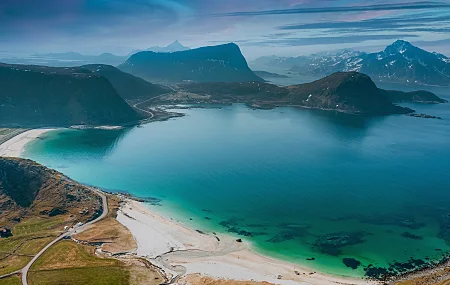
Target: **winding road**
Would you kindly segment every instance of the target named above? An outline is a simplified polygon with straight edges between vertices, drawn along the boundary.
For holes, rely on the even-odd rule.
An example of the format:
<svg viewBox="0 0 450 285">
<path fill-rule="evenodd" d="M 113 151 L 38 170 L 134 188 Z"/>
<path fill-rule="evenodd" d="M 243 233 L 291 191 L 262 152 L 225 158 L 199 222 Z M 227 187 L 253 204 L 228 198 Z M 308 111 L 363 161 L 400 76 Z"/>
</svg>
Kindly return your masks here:
<svg viewBox="0 0 450 285">
<path fill-rule="evenodd" d="M 90 227 L 93 224 L 100 221 L 105 218 L 108 214 L 108 210 L 107 197 L 101 192 L 95 189 L 89 187 L 92 191 L 101 197 L 102 201 L 103 211 L 101 215 L 96 219 L 81 226 L 73 229 L 61 235 L 51 242 L 45 247 L 36 255 L 33 258 L 22 270 L 16 273 L 22 272 L 22 285 L 28 285 L 27 276 L 29 271 L 31 267 L 38 258 L 47 250 L 53 245 L 61 240 L 74 234 L 80 233 L 84 231 Z"/>
<path fill-rule="evenodd" d="M 147 102 L 154 100 L 163 96 L 165 96 L 171 93 L 176 92 L 176 89 L 172 88 L 174 87 L 166 86 L 172 90 L 171 92 L 165 93 L 151 98 L 141 102 L 134 104 L 133 107 L 134 108 L 140 111 L 150 114 L 150 117 L 147 119 L 153 119 L 155 115 L 154 114 L 154 113 L 148 110 L 142 109 L 137 106 Z"/>
</svg>

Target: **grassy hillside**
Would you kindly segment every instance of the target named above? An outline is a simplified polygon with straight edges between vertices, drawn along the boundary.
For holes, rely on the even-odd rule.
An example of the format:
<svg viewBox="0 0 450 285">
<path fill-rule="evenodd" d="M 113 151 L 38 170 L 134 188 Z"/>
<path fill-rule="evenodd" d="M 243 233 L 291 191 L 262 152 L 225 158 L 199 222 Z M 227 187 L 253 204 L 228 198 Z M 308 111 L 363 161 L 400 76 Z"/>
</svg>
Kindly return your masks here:
<svg viewBox="0 0 450 285">
<path fill-rule="evenodd" d="M 122 98 L 129 100 L 144 98 L 151 98 L 171 91 L 171 89 L 167 87 L 151 83 L 144 80 L 143 79 L 124 72 L 114 67 L 109 65 L 94 64 L 90 65 L 81 66 L 81 68 L 87 69 L 96 74 L 107 78 L 118 93 Z"/>
<path fill-rule="evenodd" d="M 110 82 L 105 77 L 97 75 L 86 69 L 74 68 L 59 68 L 39 66 L 31 66 L 0 64 L 0 125 L 13 126 L 29 126 L 54 125 L 63 126 L 85 124 L 93 125 L 106 124 L 122 124 L 136 121 L 142 118 L 119 95 Z"/>
</svg>

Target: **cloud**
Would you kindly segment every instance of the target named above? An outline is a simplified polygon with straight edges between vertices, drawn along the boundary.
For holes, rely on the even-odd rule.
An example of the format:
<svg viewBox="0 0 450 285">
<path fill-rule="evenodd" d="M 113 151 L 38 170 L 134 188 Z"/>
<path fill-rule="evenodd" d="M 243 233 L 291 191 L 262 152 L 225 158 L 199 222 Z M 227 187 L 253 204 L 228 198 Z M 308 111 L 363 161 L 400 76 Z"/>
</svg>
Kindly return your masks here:
<svg viewBox="0 0 450 285">
<path fill-rule="evenodd" d="M 261 41 L 256 41 L 244 43 L 244 45 L 249 46 L 268 46 L 272 45 L 293 46 L 300 46 L 323 45 L 344 44 L 352 43 L 352 44 L 365 42 L 367 41 L 388 40 L 392 40 L 412 38 L 416 38 L 419 36 L 412 34 L 381 34 L 377 35 L 352 35 L 332 36 L 314 37 L 292 38 L 275 39 L 271 40 Z"/>
<path fill-rule="evenodd" d="M 368 11 L 385 11 L 408 10 L 442 9 L 450 9 L 450 3 L 439 2 L 423 1 L 424 2 L 405 3 L 383 4 L 372 5 L 352 6 L 327 7 L 311 8 L 302 8 L 284 9 L 274 10 L 252 11 L 248 11 L 214 14 L 214 16 L 219 17 L 252 16 L 277 15 L 302 14 L 312 14 L 335 13 L 363 12 Z"/>
<path fill-rule="evenodd" d="M 339 21 L 321 22 L 300 24 L 286 25 L 278 27 L 279 30 L 305 30 L 328 29 L 352 29 L 360 31 L 387 30 L 385 29 L 398 29 L 409 28 L 413 26 L 427 26 L 429 25 L 437 28 L 436 24 L 450 24 L 450 15 L 440 16 L 434 16 L 422 17 L 415 15 L 414 17 L 408 18 L 401 18 L 397 17 L 393 18 L 378 18 L 359 21 Z"/>
</svg>

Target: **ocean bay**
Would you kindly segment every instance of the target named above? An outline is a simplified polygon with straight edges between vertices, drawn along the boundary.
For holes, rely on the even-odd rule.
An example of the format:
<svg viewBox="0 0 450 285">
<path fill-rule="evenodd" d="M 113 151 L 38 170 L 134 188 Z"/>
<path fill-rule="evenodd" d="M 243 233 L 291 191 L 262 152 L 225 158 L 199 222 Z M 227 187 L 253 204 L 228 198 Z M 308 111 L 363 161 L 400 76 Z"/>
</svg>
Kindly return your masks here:
<svg viewBox="0 0 450 285">
<path fill-rule="evenodd" d="M 159 198 L 163 207 L 152 206 L 183 222 L 206 231 L 221 231 L 228 232 L 252 242 L 259 251 L 328 273 L 350 276 L 361 276 L 365 274 L 363 268 L 368 266 L 388 268 L 394 261 L 405 263 L 412 259 L 437 260 L 450 250 L 445 239 L 444 223 L 450 211 L 448 204 L 450 179 L 446 173 L 450 165 L 450 150 L 448 141 L 450 112 L 447 104 L 417 106 L 413 107 L 441 116 L 444 120 L 429 120 L 404 116 L 392 116 L 380 118 L 367 118 L 336 113 L 282 108 L 271 110 L 251 110 L 242 105 L 227 106 L 220 109 L 200 109 L 184 110 L 188 116 L 164 122 L 156 122 L 131 129 L 119 130 L 61 130 L 52 132 L 28 145 L 23 157 L 33 159 L 84 183 L 110 190 L 128 192 L 136 196 Z M 352 258 L 361 262 L 361 266 L 354 270 L 343 263 L 343 258 Z"/>
</svg>

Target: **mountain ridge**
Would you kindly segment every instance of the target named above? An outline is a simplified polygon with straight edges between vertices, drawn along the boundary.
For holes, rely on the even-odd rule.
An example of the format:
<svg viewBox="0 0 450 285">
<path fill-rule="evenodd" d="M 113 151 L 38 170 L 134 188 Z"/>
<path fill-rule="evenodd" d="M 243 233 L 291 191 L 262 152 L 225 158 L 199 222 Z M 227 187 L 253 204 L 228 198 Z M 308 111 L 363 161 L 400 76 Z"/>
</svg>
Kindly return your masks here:
<svg viewBox="0 0 450 285">
<path fill-rule="evenodd" d="M 0 64 L 0 84 L 2 91 L 0 95 L 0 124 L 8 126 L 65 126 L 85 124 L 90 125 L 107 125 L 126 124 L 139 121 L 143 117 L 130 107 L 118 93 L 108 79 L 83 68 L 64 68 L 40 66 Z"/>
<path fill-rule="evenodd" d="M 220 82 L 186 83 L 180 86 L 182 91 L 201 95 L 207 104 L 212 102 L 219 103 L 244 103 L 257 108 L 272 108 L 280 106 L 291 106 L 316 109 L 331 110 L 355 114 L 379 115 L 400 114 L 407 114 L 415 111 L 411 109 L 399 106 L 394 103 L 409 101 L 424 102 L 447 102 L 432 93 L 424 91 L 404 92 L 379 89 L 370 77 L 364 74 L 356 72 L 336 72 L 324 78 L 308 83 L 283 87 L 264 82 Z M 180 97 L 180 103 L 192 103 L 187 100 Z"/>
<path fill-rule="evenodd" d="M 203 47 L 195 49 L 170 53 L 140 52 L 132 56 L 125 62 L 118 67 L 123 71 L 151 81 L 163 81 L 175 82 L 192 81 L 207 82 L 234 81 L 238 82 L 251 81 L 263 81 L 263 79 L 254 74 L 250 69 L 238 46 L 232 43 L 222 45 Z"/>
<path fill-rule="evenodd" d="M 400 83 L 408 85 L 419 85 L 450 86 L 450 58 L 438 53 L 427 51 L 417 47 L 406 41 L 402 40 L 397 40 L 380 52 L 368 53 L 352 50 L 343 50 L 336 52 L 319 53 L 308 56 L 292 57 L 262 57 L 252 62 L 255 64 L 284 68 L 292 72 L 300 75 L 317 76 L 325 76 L 337 72 L 342 71 L 346 72 L 355 71 L 367 74 L 376 82 L 381 82 Z"/>
</svg>

